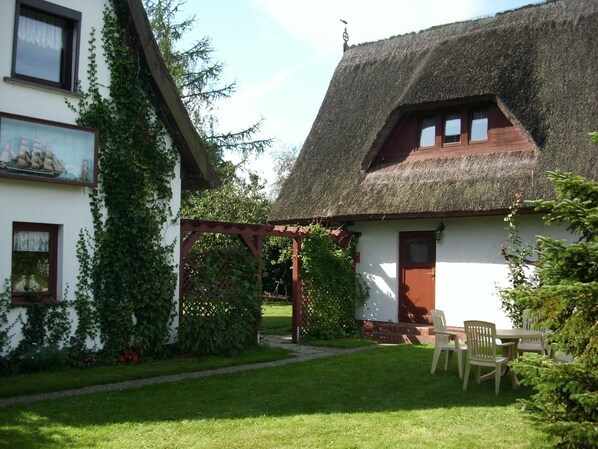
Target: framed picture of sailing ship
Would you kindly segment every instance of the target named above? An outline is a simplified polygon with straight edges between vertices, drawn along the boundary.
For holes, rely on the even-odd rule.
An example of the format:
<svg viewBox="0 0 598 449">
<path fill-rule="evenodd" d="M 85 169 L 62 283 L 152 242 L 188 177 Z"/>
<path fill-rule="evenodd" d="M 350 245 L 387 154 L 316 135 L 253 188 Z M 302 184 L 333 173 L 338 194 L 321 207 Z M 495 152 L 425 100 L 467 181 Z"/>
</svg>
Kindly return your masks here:
<svg viewBox="0 0 598 449">
<path fill-rule="evenodd" d="M 0 112 L 0 177 L 22 178 L 32 180 L 95 187 L 97 182 L 98 130 Z"/>
</svg>

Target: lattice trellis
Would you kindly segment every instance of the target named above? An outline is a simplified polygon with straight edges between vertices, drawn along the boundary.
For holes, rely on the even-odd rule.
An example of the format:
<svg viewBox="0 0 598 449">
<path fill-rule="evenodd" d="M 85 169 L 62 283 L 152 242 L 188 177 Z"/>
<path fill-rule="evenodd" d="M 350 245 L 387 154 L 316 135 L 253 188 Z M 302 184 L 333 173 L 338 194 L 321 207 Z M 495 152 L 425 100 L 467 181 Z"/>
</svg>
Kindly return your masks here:
<svg viewBox="0 0 598 449">
<path fill-rule="evenodd" d="M 314 314 L 314 310 L 306 294 L 302 294 L 301 298 L 299 298 L 300 304 L 299 310 L 300 312 L 299 322 L 300 324 L 299 328 L 301 337 L 308 335 L 309 331 L 309 325 L 313 322 Z"/>
<path fill-rule="evenodd" d="M 230 305 L 229 301 L 223 299 L 228 297 L 227 292 L 230 287 L 232 282 L 228 276 L 230 269 L 230 264 L 224 263 L 218 270 L 216 278 L 221 281 L 217 283 L 211 282 L 213 278 L 207 279 L 204 271 L 198 268 L 202 263 L 202 254 L 187 254 L 184 259 L 183 266 L 183 295 L 182 312 L 183 318 L 190 315 L 195 316 L 213 316 L 222 312 L 226 313 L 230 310 Z"/>
</svg>

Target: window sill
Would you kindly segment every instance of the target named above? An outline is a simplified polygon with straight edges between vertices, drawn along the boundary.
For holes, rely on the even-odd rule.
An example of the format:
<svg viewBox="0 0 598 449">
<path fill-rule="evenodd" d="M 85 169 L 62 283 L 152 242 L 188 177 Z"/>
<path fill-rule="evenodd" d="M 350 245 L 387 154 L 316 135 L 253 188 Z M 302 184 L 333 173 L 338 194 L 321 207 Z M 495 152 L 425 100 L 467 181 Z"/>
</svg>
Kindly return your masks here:
<svg viewBox="0 0 598 449">
<path fill-rule="evenodd" d="M 48 296 L 37 299 L 25 297 L 19 296 L 21 297 L 13 297 L 11 300 L 11 306 L 22 306 L 45 305 L 55 305 L 61 302 L 53 298 Z"/>
<path fill-rule="evenodd" d="M 83 95 L 81 93 L 75 92 L 68 90 L 46 85 L 43 84 L 12 77 L 4 77 L 4 81 L 10 84 L 27 87 L 29 87 L 53 93 L 57 93 L 63 95 L 65 95 L 77 98 L 82 98 Z"/>
</svg>

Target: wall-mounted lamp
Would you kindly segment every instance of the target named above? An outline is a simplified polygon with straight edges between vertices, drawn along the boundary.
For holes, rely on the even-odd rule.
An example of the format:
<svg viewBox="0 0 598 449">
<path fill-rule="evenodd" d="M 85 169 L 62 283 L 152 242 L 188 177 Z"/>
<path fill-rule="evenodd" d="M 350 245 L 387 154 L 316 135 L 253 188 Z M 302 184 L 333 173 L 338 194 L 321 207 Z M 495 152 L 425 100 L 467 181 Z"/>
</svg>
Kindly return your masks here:
<svg viewBox="0 0 598 449">
<path fill-rule="evenodd" d="M 435 238 L 437 242 L 440 242 L 442 235 L 443 230 L 444 232 L 445 226 L 443 222 L 441 222 L 439 226 L 436 228 L 435 233 Z"/>
</svg>

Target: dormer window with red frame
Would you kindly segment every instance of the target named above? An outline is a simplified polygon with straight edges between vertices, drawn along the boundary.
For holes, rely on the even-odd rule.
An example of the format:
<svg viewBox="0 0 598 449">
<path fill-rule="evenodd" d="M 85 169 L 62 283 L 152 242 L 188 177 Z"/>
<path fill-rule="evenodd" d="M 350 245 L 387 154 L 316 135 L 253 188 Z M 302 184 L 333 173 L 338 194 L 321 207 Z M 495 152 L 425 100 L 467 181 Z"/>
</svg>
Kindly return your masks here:
<svg viewBox="0 0 598 449">
<path fill-rule="evenodd" d="M 476 110 L 472 111 L 471 116 L 469 130 L 470 130 L 469 137 L 469 142 L 480 142 L 488 140 L 488 111 L 485 109 L 481 110 Z"/>
<path fill-rule="evenodd" d="M 436 125 L 436 121 L 434 117 L 425 117 L 420 120 L 419 139 L 419 147 L 435 147 Z"/>
<path fill-rule="evenodd" d="M 459 144 L 461 139 L 461 113 L 448 113 L 443 116 L 443 127 L 444 131 L 443 136 L 443 145 L 452 144 Z"/>
<path fill-rule="evenodd" d="M 394 164 L 409 160 L 426 159 L 457 156 L 472 154 L 512 151 L 531 150 L 536 147 L 511 122 L 494 102 L 487 100 L 457 105 L 453 104 L 431 109 L 416 109 L 404 111 L 370 166 Z"/>
</svg>

